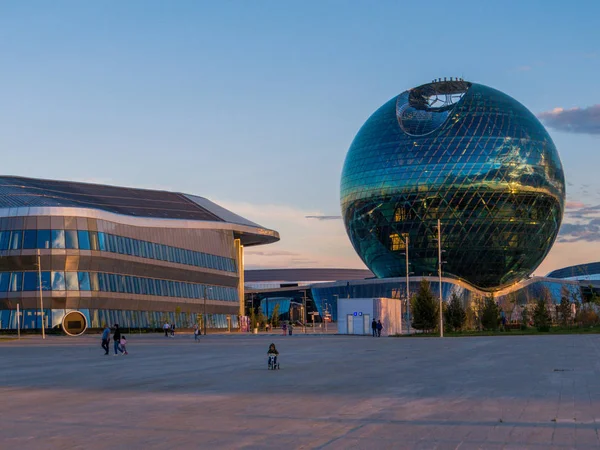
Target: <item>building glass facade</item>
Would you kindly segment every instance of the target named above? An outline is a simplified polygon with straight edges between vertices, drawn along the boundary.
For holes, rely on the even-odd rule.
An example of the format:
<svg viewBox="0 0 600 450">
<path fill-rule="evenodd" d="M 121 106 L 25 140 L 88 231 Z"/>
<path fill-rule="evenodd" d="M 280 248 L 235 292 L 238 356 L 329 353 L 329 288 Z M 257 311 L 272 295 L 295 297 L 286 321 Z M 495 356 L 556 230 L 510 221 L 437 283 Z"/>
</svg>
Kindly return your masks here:
<svg viewBox="0 0 600 450">
<path fill-rule="evenodd" d="M 80 311 L 85 317 L 89 327 L 98 328 L 116 323 L 129 328 L 157 328 L 166 320 L 183 327 L 196 323 L 200 314 L 205 315 L 209 328 L 236 328 L 243 304 L 243 247 L 278 241 L 277 232 L 263 228 L 216 205 L 204 198 L 175 193 L 67 182 L 0 176 L 0 329 L 17 327 L 17 304 L 21 312 L 20 328 L 38 328 L 42 325 L 40 308 L 42 296 L 46 328 L 60 327 L 64 316 L 71 311 Z"/>
<path fill-rule="evenodd" d="M 347 232 L 354 247 L 369 269 L 379 278 L 405 276 L 405 241 L 408 236 L 411 273 L 424 276 L 436 274 L 438 261 L 437 220 L 441 220 L 441 245 L 444 251 L 444 273 L 464 280 L 481 289 L 494 291 L 527 277 L 544 259 L 556 237 L 562 220 L 565 192 L 563 169 L 555 146 L 545 129 L 535 116 L 516 100 L 492 88 L 459 80 L 432 82 L 407 91 L 385 104 L 370 117 L 357 134 L 347 154 L 341 181 L 341 208 Z"/>
</svg>

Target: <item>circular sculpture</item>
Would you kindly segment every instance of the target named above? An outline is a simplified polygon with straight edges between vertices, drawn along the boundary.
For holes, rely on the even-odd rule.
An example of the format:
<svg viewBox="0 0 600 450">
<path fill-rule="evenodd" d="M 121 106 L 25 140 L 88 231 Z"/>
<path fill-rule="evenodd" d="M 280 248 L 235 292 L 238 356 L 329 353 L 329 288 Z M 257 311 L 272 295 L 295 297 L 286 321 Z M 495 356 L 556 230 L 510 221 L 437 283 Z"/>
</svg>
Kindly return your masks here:
<svg viewBox="0 0 600 450">
<path fill-rule="evenodd" d="M 382 106 L 362 126 L 351 145 L 344 164 L 341 181 L 341 208 L 346 229 L 355 250 L 372 272 L 379 277 L 405 277 L 405 240 L 408 235 L 410 271 L 417 275 L 437 275 L 438 252 L 437 219 L 441 221 L 444 276 L 460 278 L 484 290 L 496 290 L 530 275 L 548 253 L 557 235 L 562 219 L 565 197 L 564 175 L 556 147 L 545 129 L 533 114 L 513 98 L 492 88 L 458 79 L 439 80 L 405 91 Z"/>
<path fill-rule="evenodd" d="M 62 324 L 63 329 L 66 334 L 70 336 L 79 336 L 83 334 L 87 328 L 87 320 L 84 314 L 78 311 L 70 311 L 63 317 Z"/>
</svg>

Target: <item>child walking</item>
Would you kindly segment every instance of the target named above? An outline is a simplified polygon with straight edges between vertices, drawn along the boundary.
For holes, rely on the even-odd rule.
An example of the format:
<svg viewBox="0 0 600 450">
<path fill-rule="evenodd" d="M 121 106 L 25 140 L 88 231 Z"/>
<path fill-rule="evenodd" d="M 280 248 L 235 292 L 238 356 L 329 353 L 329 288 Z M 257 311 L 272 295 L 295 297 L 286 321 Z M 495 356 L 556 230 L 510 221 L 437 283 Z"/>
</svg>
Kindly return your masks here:
<svg viewBox="0 0 600 450">
<path fill-rule="evenodd" d="M 120 339 L 120 345 L 122 350 L 124 354 L 124 355 L 128 355 L 128 353 L 126 347 L 127 341 L 125 336 L 123 334 Z"/>
</svg>

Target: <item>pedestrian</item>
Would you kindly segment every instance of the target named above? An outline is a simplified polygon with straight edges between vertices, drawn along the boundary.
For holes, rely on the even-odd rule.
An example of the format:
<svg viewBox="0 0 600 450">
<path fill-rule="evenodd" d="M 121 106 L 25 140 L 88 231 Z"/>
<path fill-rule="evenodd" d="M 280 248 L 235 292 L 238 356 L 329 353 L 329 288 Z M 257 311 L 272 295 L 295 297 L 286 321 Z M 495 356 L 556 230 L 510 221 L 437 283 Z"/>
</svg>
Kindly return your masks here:
<svg viewBox="0 0 600 450">
<path fill-rule="evenodd" d="M 194 324 L 194 328 L 193 326 L 194 332 L 193 330 L 194 336 L 194 340 L 197 341 L 198 341 L 199 335 L 199 328 L 198 324 Z"/>
<path fill-rule="evenodd" d="M 292 336 L 293 330 L 293 323 L 290 321 L 288 329 L 289 331 L 289 336 Z"/>
<path fill-rule="evenodd" d="M 377 336 L 380 337 L 381 337 L 381 332 L 383 328 L 383 326 L 380 320 L 378 320 L 376 326 L 377 332 Z"/>
<path fill-rule="evenodd" d="M 376 337 L 377 331 L 377 323 L 375 319 L 373 319 L 371 324 L 372 332 L 372 337 Z"/>
<path fill-rule="evenodd" d="M 174 337 L 175 336 L 175 332 L 176 326 L 174 322 L 171 326 L 171 337 Z"/>
<path fill-rule="evenodd" d="M 128 355 L 127 348 L 126 350 L 127 341 L 125 336 L 123 334 L 120 339 L 120 344 L 122 351 L 125 354 L 123 355 Z"/>
<path fill-rule="evenodd" d="M 165 332 L 165 337 L 169 337 L 169 330 L 170 326 L 168 322 L 165 322 L 163 326 L 164 334 Z"/>
<path fill-rule="evenodd" d="M 283 322 L 282 325 L 282 334 L 284 337 L 287 333 L 287 326 L 286 322 Z"/>
<path fill-rule="evenodd" d="M 110 328 L 105 323 L 105 327 L 102 334 L 102 347 L 105 351 L 105 355 L 108 355 L 109 353 L 110 332 Z"/>
<path fill-rule="evenodd" d="M 115 323 L 114 328 L 113 338 L 114 352 L 114 356 L 117 356 L 119 351 L 123 354 L 123 350 L 120 347 L 121 331 L 120 333 L 119 325 Z"/>
</svg>

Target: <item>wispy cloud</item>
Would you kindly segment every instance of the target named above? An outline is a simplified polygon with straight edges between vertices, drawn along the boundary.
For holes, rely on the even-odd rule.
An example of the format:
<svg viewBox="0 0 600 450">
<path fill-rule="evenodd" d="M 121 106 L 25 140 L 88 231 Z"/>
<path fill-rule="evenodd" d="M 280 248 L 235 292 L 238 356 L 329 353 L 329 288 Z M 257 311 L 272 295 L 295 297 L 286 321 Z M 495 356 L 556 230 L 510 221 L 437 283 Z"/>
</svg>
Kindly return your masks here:
<svg viewBox="0 0 600 450">
<path fill-rule="evenodd" d="M 592 106 L 582 108 L 578 107 L 567 109 L 558 107 L 550 111 L 543 112 L 538 114 L 538 118 L 547 126 L 558 131 L 582 134 L 600 135 L 600 103 Z"/>
<path fill-rule="evenodd" d="M 319 216 L 317 215 L 310 215 L 304 217 L 308 219 L 325 220 L 339 220 L 343 217 L 339 216 L 335 216 L 331 215 L 332 216 L 324 215 Z"/>
<path fill-rule="evenodd" d="M 586 207 L 586 204 L 582 202 L 578 201 L 567 201 L 565 204 L 565 209 L 577 209 Z"/>
<path fill-rule="evenodd" d="M 280 233 L 281 240 L 276 243 L 258 247 L 248 247 L 245 252 L 245 264 L 247 268 L 325 267 L 365 268 L 363 263 L 356 254 L 347 236 L 343 223 L 338 216 L 329 216 L 318 210 L 305 209 L 289 205 L 261 204 L 242 203 L 215 199 L 216 203 L 236 213 L 265 227 L 276 230 Z M 314 219 L 307 221 L 307 217 Z"/>
</svg>

